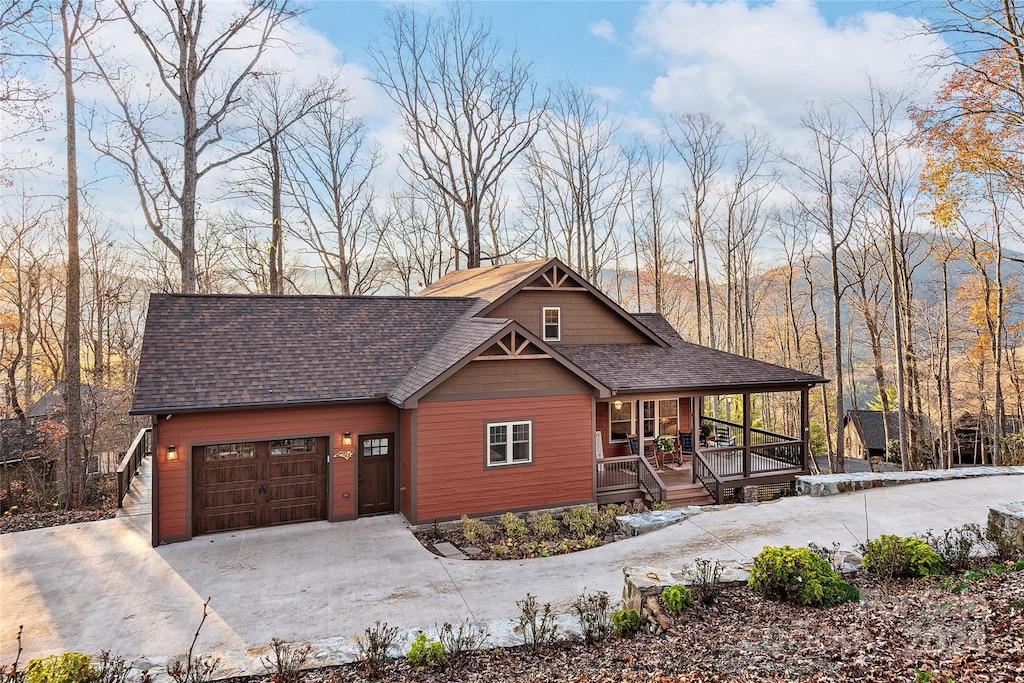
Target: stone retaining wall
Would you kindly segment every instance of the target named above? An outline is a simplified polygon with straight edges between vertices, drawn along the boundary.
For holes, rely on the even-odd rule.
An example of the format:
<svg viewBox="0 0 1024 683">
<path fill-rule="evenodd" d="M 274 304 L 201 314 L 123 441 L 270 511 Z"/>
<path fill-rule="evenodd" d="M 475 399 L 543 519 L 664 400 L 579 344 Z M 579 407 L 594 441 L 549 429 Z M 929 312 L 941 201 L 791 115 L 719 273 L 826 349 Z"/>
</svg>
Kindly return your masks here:
<svg viewBox="0 0 1024 683">
<path fill-rule="evenodd" d="M 1014 539 L 1015 544 L 1024 550 L 1024 502 L 1015 502 L 1000 505 L 996 505 L 990 508 L 988 519 L 988 530 L 998 530 Z"/>
<path fill-rule="evenodd" d="M 1011 466 L 1007 467 L 975 467 L 938 470 L 928 470 L 905 472 L 865 472 L 822 475 L 797 476 L 797 495 L 824 496 L 879 487 L 884 487 L 926 482 L 972 478 L 988 476 L 1024 475 L 1024 466 Z"/>
</svg>

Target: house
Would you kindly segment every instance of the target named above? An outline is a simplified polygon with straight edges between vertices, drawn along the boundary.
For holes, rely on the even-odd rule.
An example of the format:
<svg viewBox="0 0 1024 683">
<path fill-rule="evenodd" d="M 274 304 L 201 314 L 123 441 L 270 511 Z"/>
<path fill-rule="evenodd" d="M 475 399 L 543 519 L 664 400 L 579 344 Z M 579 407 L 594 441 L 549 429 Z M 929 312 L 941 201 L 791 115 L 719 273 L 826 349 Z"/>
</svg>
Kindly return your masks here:
<svg viewBox="0 0 1024 683">
<path fill-rule="evenodd" d="M 992 451 L 994 420 L 991 413 L 978 414 L 965 411 L 954 423 L 954 457 L 956 464 L 990 464 L 992 460 Z M 1019 433 L 1024 429 L 1024 425 L 1018 416 L 1004 414 L 1002 430 L 1004 436 Z"/>
<path fill-rule="evenodd" d="M 85 469 L 88 474 L 108 474 L 115 471 L 122 454 L 116 450 L 119 446 L 123 448 L 123 440 L 127 431 L 116 424 L 110 424 L 109 415 L 123 414 L 123 403 L 118 407 L 119 398 L 116 392 L 103 386 L 81 383 L 80 388 L 83 433 L 85 441 Z M 30 432 L 43 420 L 64 425 L 64 381 L 58 381 L 24 412 Z"/>
<path fill-rule="evenodd" d="M 879 458 L 884 461 L 887 457 L 886 425 L 890 439 L 899 439 L 898 415 L 891 411 L 886 415 L 881 411 L 852 409 L 846 411 L 844 418 L 844 436 L 846 457 L 869 460 Z M 883 424 L 883 413 L 886 417 Z"/>
<path fill-rule="evenodd" d="M 151 416 L 155 448 L 153 544 L 185 540 L 206 533 L 313 520 L 347 520 L 366 515 L 400 512 L 413 524 L 480 515 L 621 500 L 643 495 L 656 500 L 671 500 L 670 471 L 660 470 L 641 453 L 628 454 L 631 434 L 648 449 L 658 435 L 676 437 L 692 467 L 677 488 L 696 487 L 709 500 L 723 500 L 742 487 L 787 484 L 809 469 L 808 391 L 824 378 L 686 343 L 659 314 L 630 314 L 557 258 L 453 272 L 414 297 L 215 295 L 153 294 L 150 301 L 132 414 Z M 753 427 L 753 407 L 766 394 L 785 396 L 795 418 L 792 436 Z M 729 435 L 726 442 L 695 440 L 705 424 Z M 719 396 L 732 396 L 737 409 L 711 415 Z"/>
</svg>

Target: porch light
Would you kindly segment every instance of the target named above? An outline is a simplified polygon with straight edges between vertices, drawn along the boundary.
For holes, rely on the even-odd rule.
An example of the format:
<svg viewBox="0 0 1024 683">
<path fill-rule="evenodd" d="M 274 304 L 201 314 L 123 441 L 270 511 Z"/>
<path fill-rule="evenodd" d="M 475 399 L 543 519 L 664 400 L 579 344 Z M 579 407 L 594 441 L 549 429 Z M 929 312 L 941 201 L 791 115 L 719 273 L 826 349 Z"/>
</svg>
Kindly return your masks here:
<svg viewBox="0 0 1024 683">
<path fill-rule="evenodd" d="M 620 410 L 623 406 L 623 402 L 620 400 L 615 400 L 612 405 L 616 410 Z"/>
<path fill-rule="evenodd" d="M 348 447 L 352 446 L 352 437 L 350 432 L 345 432 L 343 436 L 343 446 Z"/>
<path fill-rule="evenodd" d="M 171 461 L 177 460 L 177 454 L 175 445 L 168 445 L 166 453 L 166 460 Z"/>
</svg>

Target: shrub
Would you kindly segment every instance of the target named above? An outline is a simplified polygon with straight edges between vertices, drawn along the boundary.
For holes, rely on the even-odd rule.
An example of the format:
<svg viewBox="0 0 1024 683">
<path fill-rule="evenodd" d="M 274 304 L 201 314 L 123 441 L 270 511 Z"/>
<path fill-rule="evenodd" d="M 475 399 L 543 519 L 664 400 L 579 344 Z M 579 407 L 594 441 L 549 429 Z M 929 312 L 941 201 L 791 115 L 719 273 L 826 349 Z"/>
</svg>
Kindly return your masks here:
<svg viewBox="0 0 1024 683">
<path fill-rule="evenodd" d="M 832 605 L 859 598 L 859 591 L 845 582 L 839 574 L 832 569 L 824 558 L 807 548 L 794 548 L 787 545 L 782 547 L 765 547 L 755 559 L 748 582 L 751 588 L 771 597 L 811 606 L 823 606 Z"/>
<path fill-rule="evenodd" d="M 358 647 L 360 654 L 360 660 L 363 665 L 368 676 L 376 678 L 382 674 L 398 633 L 398 629 L 378 620 L 372 629 L 368 627 L 358 641 Z"/>
<path fill-rule="evenodd" d="M 202 617 L 198 625 L 188 651 L 184 659 L 175 661 L 167 670 L 168 675 L 177 683 L 206 683 L 212 679 L 219 665 L 219 659 L 206 655 L 194 656 L 195 646 L 201 631 L 209 614 L 210 597 L 202 604 L 203 612 Z"/>
<path fill-rule="evenodd" d="M 667 510 L 671 507 L 669 503 L 665 501 L 655 501 L 652 506 L 652 510 L 659 511 Z"/>
<path fill-rule="evenodd" d="M 527 592 L 526 598 L 516 603 L 520 610 L 517 630 L 519 630 L 524 640 L 524 644 L 530 646 L 536 651 L 555 642 L 558 627 L 555 621 L 555 616 L 552 612 L 550 603 L 545 603 L 542 607 L 537 601 L 536 597 Z"/>
<path fill-rule="evenodd" d="M 89 656 L 78 652 L 65 652 L 61 654 L 32 659 L 27 664 L 25 674 L 25 683 L 95 683 L 97 679 L 97 672 Z"/>
<path fill-rule="evenodd" d="M 487 541 L 493 536 L 493 528 L 482 520 L 469 518 L 466 514 L 461 517 L 461 531 L 463 536 L 468 542 Z"/>
<path fill-rule="evenodd" d="M 445 622 L 438 630 L 438 639 L 442 645 L 447 657 L 455 659 L 466 653 L 480 648 L 488 636 L 486 631 L 472 624 L 468 620 L 464 620 L 456 629 L 451 623 Z"/>
<path fill-rule="evenodd" d="M 885 579 L 908 578 L 926 576 L 941 573 L 943 569 L 942 558 L 924 541 L 918 538 L 883 534 L 876 539 L 868 541 L 864 548 L 863 565 L 865 569 Z"/>
<path fill-rule="evenodd" d="M 612 630 L 615 635 L 624 638 L 632 638 L 639 632 L 643 624 L 641 617 L 635 610 L 629 609 L 620 609 L 612 612 L 610 617 Z"/>
<path fill-rule="evenodd" d="M 312 650 L 312 646 L 308 644 L 302 646 L 292 645 L 275 636 L 270 643 L 271 651 L 268 656 L 261 658 L 261 662 L 273 683 L 298 683 L 302 676 L 301 670 L 307 661 Z"/>
<path fill-rule="evenodd" d="M 534 514 L 530 515 L 528 522 L 530 528 L 533 534 L 543 539 L 550 539 L 555 537 L 559 534 L 560 528 L 559 522 L 549 513 L 542 513 L 540 514 Z"/>
<path fill-rule="evenodd" d="M 593 510 L 589 506 L 581 505 L 570 509 L 563 517 L 563 523 L 572 535 L 581 539 L 589 535 L 593 531 L 596 521 L 596 516 Z"/>
<path fill-rule="evenodd" d="M 441 642 L 437 640 L 428 639 L 426 632 L 420 631 L 415 638 L 406 654 L 408 660 L 415 668 L 422 668 L 426 666 L 436 666 L 442 664 L 445 659 L 445 649 Z"/>
<path fill-rule="evenodd" d="M 585 590 L 573 601 L 572 606 L 578 617 L 585 642 L 589 644 L 602 640 L 607 636 L 611 628 L 610 617 L 610 601 L 609 594 L 603 590 L 590 594 Z"/>
<path fill-rule="evenodd" d="M 619 531 L 619 526 L 616 517 L 621 515 L 628 514 L 628 508 L 624 505 L 613 503 L 600 507 L 595 515 L 593 532 L 601 535 L 613 534 Z"/>
<path fill-rule="evenodd" d="M 716 600 L 721 588 L 720 578 L 722 571 L 722 566 L 718 560 L 709 560 L 697 557 L 694 561 L 694 578 L 690 589 L 694 598 L 704 605 L 712 605 Z"/>
<path fill-rule="evenodd" d="M 1024 548 L 1018 543 L 1015 535 L 993 520 L 988 524 L 985 535 L 986 545 L 991 555 L 1001 562 L 1011 562 L 1016 559 L 1024 556 Z"/>
<path fill-rule="evenodd" d="M 661 599 L 666 608 L 670 611 L 675 612 L 681 612 L 684 607 L 692 606 L 692 597 L 691 592 L 687 586 L 679 584 L 664 587 L 661 593 Z"/>
<path fill-rule="evenodd" d="M 528 530 L 526 522 L 512 512 L 507 512 L 502 515 L 499 520 L 499 525 L 504 534 L 509 538 L 516 539 L 526 535 Z"/>
<path fill-rule="evenodd" d="M 966 524 L 962 526 L 944 530 L 940 536 L 929 529 L 922 538 L 941 558 L 946 567 L 953 571 L 958 572 L 968 568 L 970 561 L 971 553 L 975 546 L 983 542 L 984 536 L 980 526 L 976 524 Z"/>
</svg>

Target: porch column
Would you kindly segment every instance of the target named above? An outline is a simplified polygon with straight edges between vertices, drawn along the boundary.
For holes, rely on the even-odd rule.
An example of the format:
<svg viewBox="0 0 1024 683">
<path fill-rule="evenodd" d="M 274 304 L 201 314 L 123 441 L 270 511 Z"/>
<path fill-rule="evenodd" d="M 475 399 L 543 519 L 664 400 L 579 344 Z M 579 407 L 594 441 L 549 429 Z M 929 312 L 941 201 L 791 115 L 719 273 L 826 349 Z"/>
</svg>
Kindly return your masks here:
<svg viewBox="0 0 1024 683">
<path fill-rule="evenodd" d="M 803 449 L 802 460 L 802 469 L 806 471 L 810 471 L 810 461 L 811 453 L 810 444 L 809 415 L 809 387 L 805 387 L 801 389 L 801 422 Z"/>
<path fill-rule="evenodd" d="M 751 437 L 751 400 L 749 391 L 743 392 L 743 441 L 744 445 L 743 454 L 744 459 L 743 468 L 743 477 L 748 479 L 751 475 L 751 458 L 752 458 L 750 441 Z"/>
</svg>

